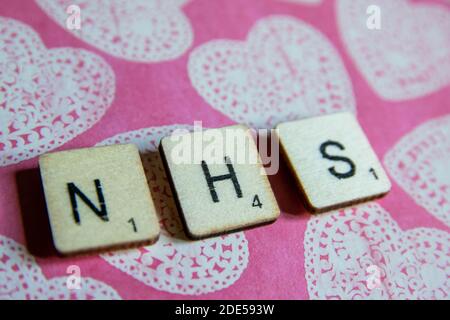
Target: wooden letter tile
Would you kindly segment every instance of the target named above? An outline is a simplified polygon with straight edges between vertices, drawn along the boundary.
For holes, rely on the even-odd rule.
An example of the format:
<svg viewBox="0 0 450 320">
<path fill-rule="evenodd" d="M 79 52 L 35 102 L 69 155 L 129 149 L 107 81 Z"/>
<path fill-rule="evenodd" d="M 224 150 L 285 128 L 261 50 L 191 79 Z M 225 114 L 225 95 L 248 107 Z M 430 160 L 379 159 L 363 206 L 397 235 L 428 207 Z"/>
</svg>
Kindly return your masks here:
<svg viewBox="0 0 450 320">
<path fill-rule="evenodd" d="M 320 212 L 331 210 L 380 197 L 389 192 L 391 185 L 387 176 L 364 133 L 353 114 L 349 113 L 337 113 L 335 114 L 279 124 L 277 128 L 282 150 L 305 196 L 311 211 Z"/>
<path fill-rule="evenodd" d="M 159 223 L 148 186 L 137 147 L 132 144 L 90 148 L 50 153 L 40 157 L 40 168 L 54 242 L 57 251 L 63 255 L 99 250 L 111 247 L 126 246 L 151 243 L 157 240 L 159 233 Z"/>
<path fill-rule="evenodd" d="M 180 215 L 185 227 L 186 234 L 193 239 L 198 239 L 226 233 L 254 226 L 267 224 L 276 220 L 279 215 L 280 211 L 260 159 L 254 140 L 247 127 L 238 125 L 219 129 L 212 129 L 176 135 L 164 138 L 161 143 L 160 150 L 175 197 Z M 185 160 L 180 159 L 180 155 L 185 155 Z"/>
</svg>

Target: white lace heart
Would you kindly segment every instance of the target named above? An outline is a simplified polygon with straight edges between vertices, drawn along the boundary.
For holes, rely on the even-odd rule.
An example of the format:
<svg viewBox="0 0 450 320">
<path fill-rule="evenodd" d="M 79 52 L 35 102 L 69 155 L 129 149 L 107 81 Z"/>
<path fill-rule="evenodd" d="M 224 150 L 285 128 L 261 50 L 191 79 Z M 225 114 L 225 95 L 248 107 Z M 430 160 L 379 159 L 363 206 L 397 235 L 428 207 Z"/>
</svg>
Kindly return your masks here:
<svg viewBox="0 0 450 320">
<path fill-rule="evenodd" d="M 16 163 L 36 156 L 59 146 L 91 127 L 102 117 L 113 101 L 115 90 L 115 78 L 112 70 L 102 58 L 83 50 L 67 48 L 46 49 L 38 35 L 28 26 L 16 20 L 0 17 L 0 166 Z"/>
<path fill-rule="evenodd" d="M 131 61 L 146 62 L 157 62 L 175 59 L 182 55 L 191 45 L 193 40 L 193 32 L 189 21 L 180 8 L 190 0 L 135 0 L 131 1 L 115 0 L 98 0 L 94 1 L 84 0 L 36 0 L 37 4 L 52 18 L 66 30 L 66 22 L 69 16 L 65 10 L 71 5 L 78 5 L 81 11 L 80 30 L 69 30 L 72 34 L 101 50 L 114 56 Z"/>
<path fill-rule="evenodd" d="M 309 294 L 312 299 L 366 299 L 370 298 L 381 299 L 448 299 L 450 291 L 450 237 L 448 233 L 437 229 L 420 228 L 403 231 L 385 210 L 375 202 L 357 207 L 311 217 L 308 222 L 304 240 L 306 276 Z"/>
<path fill-rule="evenodd" d="M 288 16 L 271 16 L 258 21 L 250 31 L 245 42 L 230 40 L 213 40 L 194 49 L 189 58 L 188 69 L 190 80 L 197 91 L 211 106 L 238 122 L 261 128 L 272 127 L 280 122 L 315 115 L 346 110 L 355 111 L 355 102 L 350 80 L 338 53 L 330 42 L 318 31 L 304 22 Z"/>
<path fill-rule="evenodd" d="M 102 258 L 115 267 L 150 287 L 172 293 L 196 295 L 212 292 L 228 287 L 238 280 L 248 263 L 249 254 L 247 241 L 243 231 L 229 235 L 198 241 L 186 241 L 181 223 L 178 217 L 172 195 L 157 148 L 162 137 L 169 135 L 176 129 L 192 130 L 190 126 L 182 125 L 173 125 L 143 129 L 117 135 L 100 143 L 100 145 L 123 143 L 134 143 L 139 147 L 149 186 L 159 215 L 162 232 L 160 238 L 156 244 L 132 250 L 102 254 Z"/>
<path fill-rule="evenodd" d="M 411 197 L 417 204 L 423 207 L 430 213 L 450 227 L 450 115 L 431 120 L 421 125 L 405 136 L 385 155 L 384 163 L 389 173 L 393 178 Z"/>
<path fill-rule="evenodd" d="M 420 4 L 405 0 L 339 0 L 337 4 L 337 15 L 340 32 L 346 46 L 355 63 L 374 91 L 386 100 L 397 101 L 416 98 L 432 93 L 442 88 L 450 83 L 450 10 L 436 4 Z M 373 30 L 368 27 L 367 22 L 371 17 L 366 13 L 368 6 L 377 5 L 380 11 L 381 30 Z"/>
<path fill-rule="evenodd" d="M 47 279 L 43 274 L 39 266 L 33 257 L 27 252 L 26 248 L 11 239 L 0 234 L 0 300 L 9 299 L 24 299 L 35 300 L 56 299 L 60 300 L 71 299 L 120 299 L 120 297 L 114 289 L 104 283 L 94 279 L 86 277 L 81 273 L 80 289 L 69 289 L 67 283 L 68 277 L 62 277 Z"/>
</svg>

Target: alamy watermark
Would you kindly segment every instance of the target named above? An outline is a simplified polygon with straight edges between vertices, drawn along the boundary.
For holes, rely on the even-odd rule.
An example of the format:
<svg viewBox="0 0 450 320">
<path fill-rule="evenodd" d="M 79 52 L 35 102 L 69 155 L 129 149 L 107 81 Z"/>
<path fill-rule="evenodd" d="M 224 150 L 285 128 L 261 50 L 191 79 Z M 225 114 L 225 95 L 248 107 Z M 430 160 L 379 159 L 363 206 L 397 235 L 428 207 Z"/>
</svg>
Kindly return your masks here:
<svg viewBox="0 0 450 320">
<path fill-rule="evenodd" d="M 71 265 L 67 267 L 66 272 L 68 276 L 66 280 L 66 285 L 67 289 L 72 290 L 80 290 L 82 285 L 81 268 L 77 265 Z"/>
<path fill-rule="evenodd" d="M 81 8 L 77 5 L 69 5 L 66 9 L 66 14 L 67 12 L 68 16 L 66 19 L 66 27 L 70 30 L 80 30 L 81 28 Z"/>
<path fill-rule="evenodd" d="M 246 129 L 240 126 L 230 127 L 214 130 L 203 130 L 202 121 L 196 121 L 192 132 L 186 129 L 176 129 L 169 138 L 172 145 L 171 152 L 171 158 L 174 164 L 201 164 L 203 160 L 211 164 L 223 164 L 226 157 L 232 164 L 256 164 L 260 163 L 265 167 L 261 170 L 261 174 L 273 175 L 277 173 L 279 168 L 279 142 L 275 129 L 261 129 L 257 130 L 251 129 Z M 242 134 L 244 129 L 247 134 Z M 256 141 L 257 149 L 254 146 Z"/>
<path fill-rule="evenodd" d="M 366 285 L 369 290 L 373 290 L 381 287 L 382 283 L 381 280 L 382 270 L 376 265 L 369 265 L 371 266 L 367 267 L 366 272 L 368 275 L 366 281 Z"/>
<path fill-rule="evenodd" d="M 381 22 L 381 7 L 377 5 L 373 4 L 367 7 L 366 12 L 367 16 L 366 25 L 369 30 L 381 30 L 382 27 Z M 78 5 L 72 4 L 66 8 L 67 17 L 66 20 L 66 25 L 67 29 L 72 30 L 81 30 L 81 9 Z"/>
<path fill-rule="evenodd" d="M 381 30 L 382 26 L 381 21 L 381 8 L 377 5 L 371 5 L 367 7 L 366 12 L 367 16 L 366 25 L 369 30 Z"/>
</svg>

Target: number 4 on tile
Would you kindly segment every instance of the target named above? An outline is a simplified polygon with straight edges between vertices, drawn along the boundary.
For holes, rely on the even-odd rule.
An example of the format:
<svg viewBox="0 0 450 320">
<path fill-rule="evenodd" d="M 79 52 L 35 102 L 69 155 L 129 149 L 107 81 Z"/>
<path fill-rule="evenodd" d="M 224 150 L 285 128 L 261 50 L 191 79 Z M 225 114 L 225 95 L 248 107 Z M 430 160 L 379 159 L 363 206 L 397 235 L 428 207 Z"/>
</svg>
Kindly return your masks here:
<svg viewBox="0 0 450 320">
<path fill-rule="evenodd" d="M 257 207 L 262 208 L 262 203 L 261 203 L 259 198 L 257 194 L 256 194 L 253 199 L 252 207 Z"/>
</svg>

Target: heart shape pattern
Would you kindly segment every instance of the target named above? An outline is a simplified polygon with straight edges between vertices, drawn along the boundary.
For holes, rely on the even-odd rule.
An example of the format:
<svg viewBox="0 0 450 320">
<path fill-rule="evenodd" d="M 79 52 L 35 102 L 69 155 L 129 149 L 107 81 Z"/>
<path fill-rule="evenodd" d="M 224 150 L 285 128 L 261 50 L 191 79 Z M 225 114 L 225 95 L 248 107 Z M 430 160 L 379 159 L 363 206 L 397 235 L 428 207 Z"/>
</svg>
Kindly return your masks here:
<svg viewBox="0 0 450 320">
<path fill-rule="evenodd" d="M 369 84 L 378 95 L 387 100 L 398 101 L 417 98 L 437 91 L 450 83 L 450 10 L 437 4 L 420 4 L 405 0 L 358 0 L 339 0 L 337 4 L 337 13 L 339 29 L 344 43 L 357 66 Z M 370 30 L 366 24 L 371 17 L 365 12 L 370 5 L 377 5 L 380 9 L 381 30 Z"/>
<path fill-rule="evenodd" d="M 393 178 L 411 197 L 417 204 L 423 207 L 430 213 L 450 227 L 450 115 L 428 121 L 415 129 L 410 133 L 404 136 L 384 157 L 384 163 L 388 171 Z"/>
<path fill-rule="evenodd" d="M 190 55 L 188 65 L 189 76 L 193 86 L 206 101 L 210 105 L 239 123 L 245 123 L 255 128 L 270 128 L 280 122 L 315 115 L 346 110 L 355 111 L 355 102 L 350 80 L 338 53 L 325 36 L 304 22 L 288 16 L 271 16 L 260 20 L 250 30 L 246 41 L 214 40 L 195 48 Z"/>
<path fill-rule="evenodd" d="M 71 5 L 78 5 L 81 11 L 81 25 L 79 30 L 70 30 L 72 34 L 93 46 L 116 57 L 132 61 L 151 63 L 176 59 L 180 56 L 191 46 L 193 39 L 193 32 L 189 21 L 180 8 L 190 0 L 135 0 L 131 1 L 115 0 L 98 0 L 94 1 L 84 0 L 36 0 L 37 4 L 52 18 L 66 30 L 66 22 L 68 15 L 65 10 Z"/>
<path fill-rule="evenodd" d="M 115 90 L 115 77 L 112 70 L 102 58 L 83 50 L 67 48 L 46 49 L 38 35 L 28 26 L 16 20 L 0 17 L 0 166 L 16 163 L 36 156 L 59 146 L 91 127 L 102 117 L 113 101 Z"/>
<path fill-rule="evenodd" d="M 448 299 L 450 292 L 450 237 L 448 233 L 437 229 L 419 228 L 403 231 L 385 210 L 375 202 L 361 206 L 312 217 L 308 222 L 304 240 L 306 276 L 310 298 L 315 299 Z"/>
<path fill-rule="evenodd" d="M 170 134 L 176 130 L 191 130 L 191 126 L 183 125 L 171 125 L 173 126 L 154 127 L 120 134 L 99 143 L 105 145 L 123 143 L 135 143 L 139 148 L 146 175 L 156 208 L 158 212 L 162 231 L 158 243 L 132 250 L 102 254 L 102 258 L 115 267 L 148 286 L 167 292 L 190 295 L 198 295 L 223 289 L 233 284 L 242 274 L 248 263 L 249 254 L 247 240 L 244 233 L 240 232 L 199 241 L 190 241 L 186 239 L 177 211 L 161 159 L 157 149 L 161 138 Z"/>
<path fill-rule="evenodd" d="M 81 276 L 80 289 L 68 289 L 67 284 L 67 277 L 62 277 L 47 279 L 43 274 L 39 266 L 33 257 L 27 252 L 26 248 L 9 238 L 0 234 L 0 300 L 10 299 L 19 300 L 27 299 L 28 300 L 55 300 L 78 299 L 82 300 L 91 299 L 121 299 L 117 292 L 112 288 L 100 281 L 90 278 Z"/>
</svg>

